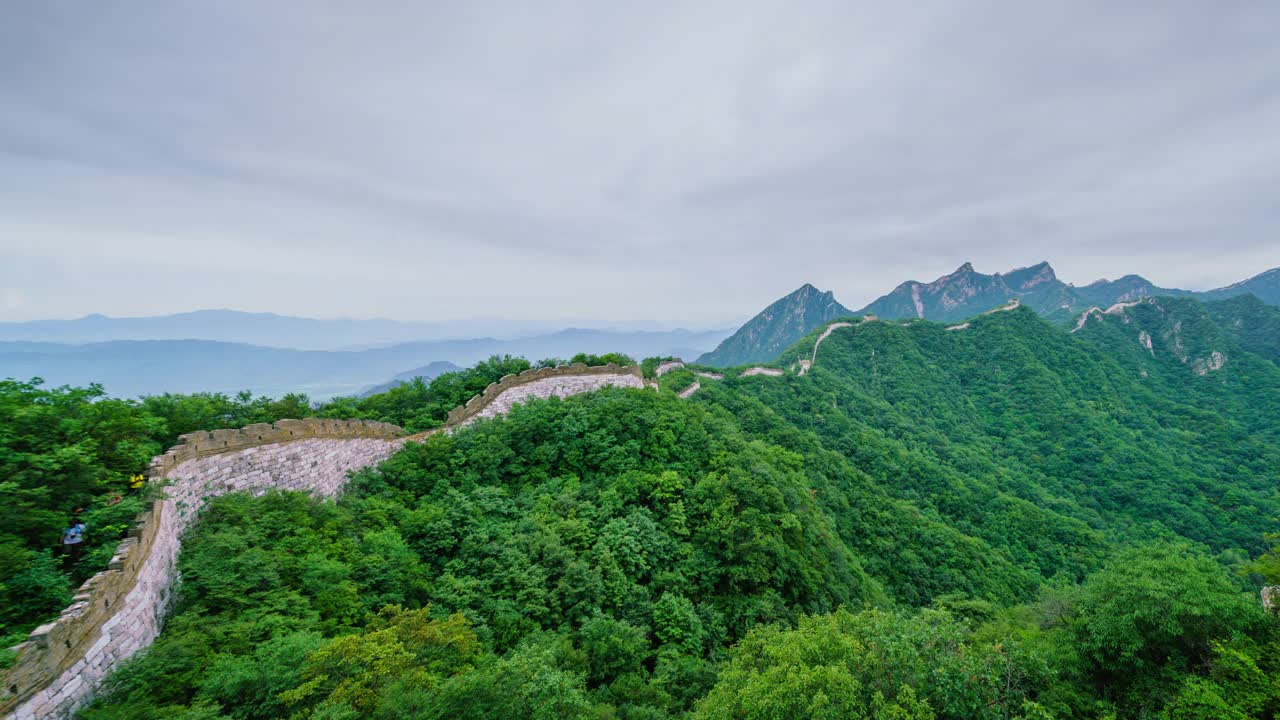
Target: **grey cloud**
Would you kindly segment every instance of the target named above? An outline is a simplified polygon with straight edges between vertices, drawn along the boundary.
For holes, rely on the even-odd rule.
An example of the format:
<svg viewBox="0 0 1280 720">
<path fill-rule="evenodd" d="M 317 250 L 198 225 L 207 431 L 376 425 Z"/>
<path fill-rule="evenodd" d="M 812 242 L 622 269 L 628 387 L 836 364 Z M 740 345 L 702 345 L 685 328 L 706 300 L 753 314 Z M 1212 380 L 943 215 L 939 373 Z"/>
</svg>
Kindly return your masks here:
<svg viewBox="0 0 1280 720">
<path fill-rule="evenodd" d="M 592 315 L 600 321 L 704 326 L 736 321 L 807 281 L 856 307 L 908 277 L 929 280 L 969 259 L 988 272 L 1048 259 L 1070 281 L 1140 272 L 1163 284 L 1210 287 L 1280 264 L 1275 198 L 1280 185 L 1280 51 L 1271 34 L 1280 16 L 1274 3 L 979 2 L 975 3 L 652 3 L 630 7 L 592 3 L 195 3 L 76 3 L 55 1 L 10 7 L 0 23 L 0 288 L 23 301 L 0 303 L 0 319 L 106 313 L 143 315 L 212 305 L 308 314 L 436 319 Z M 120 286 L 165 290 L 120 293 Z"/>
</svg>

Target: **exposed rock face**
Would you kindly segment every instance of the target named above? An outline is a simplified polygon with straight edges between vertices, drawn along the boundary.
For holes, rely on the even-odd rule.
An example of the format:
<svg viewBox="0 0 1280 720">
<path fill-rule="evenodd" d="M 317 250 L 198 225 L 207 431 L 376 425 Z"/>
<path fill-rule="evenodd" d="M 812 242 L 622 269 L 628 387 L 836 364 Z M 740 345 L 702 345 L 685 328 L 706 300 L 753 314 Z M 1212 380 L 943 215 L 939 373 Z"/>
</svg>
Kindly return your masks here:
<svg viewBox="0 0 1280 720">
<path fill-rule="evenodd" d="M 849 310 L 836 301 L 832 293 L 820 291 L 812 285 L 806 284 L 794 292 L 773 303 L 724 341 L 713 351 L 702 355 L 697 362 L 703 364 L 724 367 L 771 360 L 793 343 L 814 329 L 838 317 L 853 315 Z"/>
<path fill-rule="evenodd" d="M 1041 315 L 1059 316 L 1078 303 L 1068 292 L 1069 286 L 1059 281 L 1047 261 L 1001 274 L 988 275 L 977 272 L 967 261 L 954 272 L 929 283 L 909 281 L 900 285 L 893 291 L 875 301 L 862 310 L 888 319 L 919 318 L 946 322 L 964 319 L 1007 304 L 1013 298 L 1029 303 Z"/>
<path fill-rule="evenodd" d="M 1226 364 L 1226 356 L 1222 353 L 1218 351 L 1214 351 L 1206 358 L 1195 359 L 1191 364 L 1193 371 L 1198 375 L 1203 376 L 1210 372 L 1219 370 Z"/>
<path fill-rule="evenodd" d="M 978 273 L 968 261 L 955 271 L 928 283 L 909 281 L 868 305 L 862 312 L 873 312 L 887 319 L 920 318 L 945 322 L 961 321 L 1017 298 L 1041 316 L 1051 320 L 1066 321 L 1091 307 L 1109 308 L 1119 303 L 1128 303 L 1155 296 L 1192 297 L 1202 300 L 1218 300 L 1251 293 L 1271 304 L 1280 305 L 1280 267 L 1237 284 L 1204 293 L 1161 287 L 1138 275 L 1127 275 L 1115 281 L 1103 279 L 1082 287 L 1076 287 L 1058 279 L 1047 262 L 992 275 Z"/>
<path fill-rule="evenodd" d="M 1268 586 L 1261 589 L 1261 596 L 1264 609 L 1274 612 L 1280 612 L 1280 586 Z"/>
<path fill-rule="evenodd" d="M 1200 377 L 1218 371 L 1227 365 L 1229 357 L 1221 348 L 1232 348 L 1230 332 L 1225 330 L 1230 324 L 1215 321 L 1209 312 L 1209 306 L 1186 298 L 1150 298 L 1116 303 L 1105 310 L 1094 307 L 1081 314 L 1072 332 L 1083 330 L 1104 333 L 1120 331 L 1126 337 L 1131 337 L 1132 329 L 1122 330 L 1115 325 L 1136 325 L 1138 346 L 1151 358 L 1171 356 Z M 1149 377 L 1146 367 L 1139 369 L 1140 377 Z"/>
</svg>

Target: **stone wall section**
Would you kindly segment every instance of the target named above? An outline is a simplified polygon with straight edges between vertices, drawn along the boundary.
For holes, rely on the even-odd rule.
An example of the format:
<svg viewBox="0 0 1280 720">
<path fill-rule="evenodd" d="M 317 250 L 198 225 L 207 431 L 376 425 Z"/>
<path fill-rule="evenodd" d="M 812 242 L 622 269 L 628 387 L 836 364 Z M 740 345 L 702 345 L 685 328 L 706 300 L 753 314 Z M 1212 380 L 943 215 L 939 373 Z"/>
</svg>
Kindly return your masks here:
<svg viewBox="0 0 1280 720">
<path fill-rule="evenodd" d="M 223 430 L 183 435 L 179 445 L 153 460 L 149 473 L 152 482 L 168 482 L 166 496 L 138 519 L 128 538 L 121 543 L 107 569 L 89 579 L 57 620 L 37 628 L 17 649 L 17 659 L 4 678 L 7 716 L 21 720 L 68 716 L 86 702 L 106 674 L 118 663 L 151 643 L 159 632 L 170 601 L 181 537 L 207 500 L 228 492 L 244 490 L 260 494 L 271 488 L 308 491 L 327 497 L 338 493 L 350 471 L 382 461 L 403 444 L 401 428 L 377 422 L 310 419 L 255 425 L 239 430 Z"/>
<path fill-rule="evenodd" d="M 66 718 L 89 701 L 101 682 L 116 665 L 150 644 L 160 632 L 172 599 L 181 539 L 207 501 L 228 492 L 248 491 L 259 495 L 271 489 L 306 491 L 329 498 L 341 492 L 351 471 L 380 463 L 408 442 L 499 415 L 530 398 L 564 397 L 610 386 L 644 388 L 641 368 L 612 365 L 594 367 L 578 364 L 527 371 L 507 376 L 450 413 L 444 427 L 408 437 L 395 425 L 363 420 L 305 419 L 253 425 L 237 430 L 219 430 L 182 435 L 179 445 L 152 460 L 149 481 L 168 483 L 165 496 L 139 517 L 129 537 L 120 543 L 108 569 L 87 580 L 58 619 L 34 630 L 26 641 L 16 647 L 17 658 L 0 680 L 0 711 L 7 720 Z"/>
<path fill-rule="evenodd" d="M 670 361 L 664 361 L 657 366 L 655 370 L 655 376 L 660 377 L 668 372 L 684 367 L 684 362 L 680 360 L 674 360 Z"/>
<path fill-rule="evenodd" d="M 784 374 L 783 371 L 775 368 L 770 368 L 759 366 L 746 369 L 740 373 L 740 377 L 746 377 L 762 375 L 765 376 L 780 376 Z"/>
<path fill-rule="evenodd" d="M 678 393 L 678 397 L 685 399 L 690 397 L 699 390 L 701 386 L 700 381 L 694 381 L 693 383 Z"/>
<path fill-rule="evenodd" d="M 597 390 L 607 386 L 645 388 L 642 370 L 637 366 L 624 367 L 613 364 L 598 366 L 574 365 L 527 370 L 517 375 L 509 375 L 487 387 L 483 392 L 449 414 L 445 427 L 456 428 L 484 418 L 490 418 L 507 412 L 514 405 L 532 398 L 562 397 Z"/>
</svg>

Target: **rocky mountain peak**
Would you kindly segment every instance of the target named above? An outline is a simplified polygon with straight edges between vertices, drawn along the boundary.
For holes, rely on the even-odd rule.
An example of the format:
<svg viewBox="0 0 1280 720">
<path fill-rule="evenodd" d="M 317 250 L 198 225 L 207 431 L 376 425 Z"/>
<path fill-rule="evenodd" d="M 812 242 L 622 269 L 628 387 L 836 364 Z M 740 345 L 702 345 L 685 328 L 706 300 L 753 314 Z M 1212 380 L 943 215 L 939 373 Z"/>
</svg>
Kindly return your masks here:
<svg viewBox="0 0 1280 720">
<path fill-rule="evenodd" d="M 712 365 L 727 366 L 771 360 L 789 345 L 815 328 L 837 317 L 852 315 L 850 311 L 835 300 L 833 292 L 820 290 L 811 284 L 807 283 L 771 304 L 727 338 L 714 350 L 699 358 L 700 363 Z"/>
<path fill-rule="evenodd" d="M 1003 274 L 1002 277 L 1010 288 L 1017 291 L 1025 292 L 1039 285 L 1055 283 L 1059 282 L 1055 272 L 1047 261 L 1043 261 L 1034 265 L 1015 269 Z"/>
</svg>

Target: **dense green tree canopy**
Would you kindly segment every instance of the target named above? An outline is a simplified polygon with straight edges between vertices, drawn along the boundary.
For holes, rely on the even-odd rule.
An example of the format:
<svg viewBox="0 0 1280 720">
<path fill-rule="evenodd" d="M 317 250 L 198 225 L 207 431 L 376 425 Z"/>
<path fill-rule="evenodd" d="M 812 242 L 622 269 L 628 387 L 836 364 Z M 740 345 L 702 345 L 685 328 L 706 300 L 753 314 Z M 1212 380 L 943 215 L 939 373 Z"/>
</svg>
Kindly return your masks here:
<svg viewBox="0 0 1280 720">
<path fill-rule="evenodd" d="M 813 356 L 814 333 L 781 356 L 778 368 L 813 358 L 806 375 L 699 377 L 691 367 L 662 376 L 658 390 L 615 389 L 518 405 L 509 415 L 411 444 L 380 467 L 359 472 L 336 503 L 298 495 L 224 496 L 211 503 L 184 543 L 177 607 L 158 642 L 112 677 L 109 693 L 82 714 L 89 718 L 791 718 L 1274 718 L 1280 711 L 1280 620 L 1260 609 L 1258 586 L 1280 580 L 1275 545 L 1280 513 L 1280 368 L 1265 355 L 1265 330 L 1227 331 L 1222 319 L 1263 311 L 1163 300 L 1085 322 L 1077 333 L 1045 322 L 1024 308 L 977 318 L 957 331 L 924 321 L 862 323 L 833 332 Z M 194 396 L 121 403 L 17 384 L 6 390 L 13 430 L 0 435 L 11 479 L 0 485 L 22 559 L 12 565 L 10 598 L 37 598 L 60 570 L 26 539 L 52 505 L 47 487 L 84 488 L 71 502 L 97 503 L 101 482 L 118 483 L 178 430 L 271 418 L 306 401 Z M 503 376 L 532 366 L 519 358 L 494 358 L 474 369 L 315 409 L 319 414 L 385 419 L 413 429 L 438 426 L 450 409 Z M 26 438 L 50 423 L 60 429 L 45 445 Z M 685 400 L 675 395 L 697 379 L 702 388 Z"/>
</svg>

